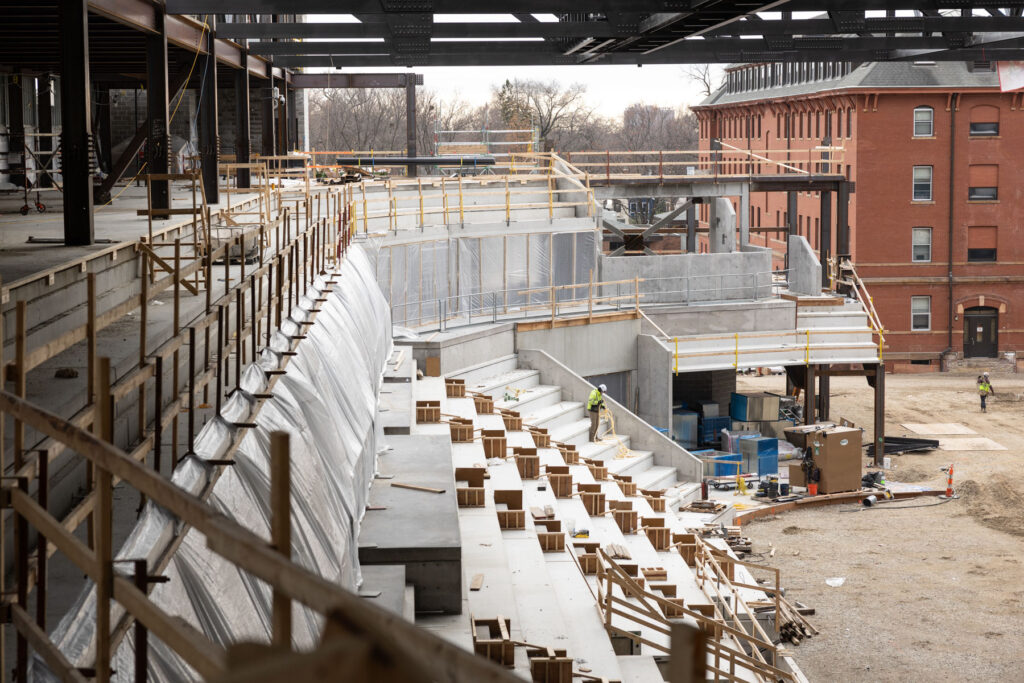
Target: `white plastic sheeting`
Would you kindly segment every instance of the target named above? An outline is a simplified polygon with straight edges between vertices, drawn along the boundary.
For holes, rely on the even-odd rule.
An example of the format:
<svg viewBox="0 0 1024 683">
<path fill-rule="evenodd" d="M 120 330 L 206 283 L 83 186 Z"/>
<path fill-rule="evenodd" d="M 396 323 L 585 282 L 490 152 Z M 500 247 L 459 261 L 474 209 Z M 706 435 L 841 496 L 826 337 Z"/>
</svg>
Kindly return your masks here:
<svg viewBox="0 0 1024 683">
<path fill-rule="evenodd" d="M 391 304 L 395 322 L 413 327 L 438 320 L 439 312 L 448 317 L 465 313 L 484 314 L 524 305 L 550 303 L 550 293 L 543 288 L 588 283 L 592 272 L 596 280 L 599 232 L 589 230 L 572 232 L 553 232 L 430 240 L 380 246 L 374 251 L 377 281 Z M 559 302 L 588 296 L 585 287 L 557 291 Z"/>
<path fill-rule="evenodd" d="M 326 284 L 321 280 L 290 314 L 256 364 L 245 369 L 241 388 L 224 404 L 221 416 L 206 424 L 196 438 L 195 453 L 180 462 L 172 481 L 197 496 L 212 487 L 208 500 L 213 506 L 257 534 L 270 539 L 270 432 L 281 430 L 291 433 L 292 559 L 336 584 L 355 590 L 361 582 L 356 539 L 383 434 L 375 418 L 382 375 L 392 350 L 390 313 L 363 250 L 353 249 L 336 276 L 337 282 L 312 327 L 300 327 Z M 271 594 L 269 588 L 206 548 L 205 536 L 191 528 L 174 551 L 171 544 L 180 529 L 177 520 L 151 501 L 116 558 L 149 560 L 151 568 L 170 550 L 174 554 L 163 573 L 170 581 L 156 585 L 149 597 L 159 606 L 201 630 L 216 643 L 227 644 L 243 640 L 269 642 L 271 634 Z M 73 664 L 91 667 L 95 640 L 95 593 L 90 584 L 54 632 L 54 640 Z M 149 640 L 149 680 L 173 682 L 198 679 L 198 674 L 151 634 Z M 273 390 L 273 396 L 252 419 L 253 395 L 267 390 L 265 369 L 277 368 L 292 336 L 304 329 L 307 336 Z M 317 643 L 321 619 L 313 612 L 296 604 L 293 619 L 293 646 L 308 649 Z M 251 420 L 258 426 L 247 430 L 234 456 L 236 463 L 213 482 L 214 469 L 203 461 L 224 457 L 235 436 L 234 422 Z M 130 681 L 133 673 L 134 650 L 130 631 L 115 653 L 116 680 Z M 38 659 L 33 668 L 36 679 L 52 679 Z M 114 602 L 114 623 L 124 613 Z M 127 571 L 131 565 L 119 564 L 117 569 Z"/>
</svg>

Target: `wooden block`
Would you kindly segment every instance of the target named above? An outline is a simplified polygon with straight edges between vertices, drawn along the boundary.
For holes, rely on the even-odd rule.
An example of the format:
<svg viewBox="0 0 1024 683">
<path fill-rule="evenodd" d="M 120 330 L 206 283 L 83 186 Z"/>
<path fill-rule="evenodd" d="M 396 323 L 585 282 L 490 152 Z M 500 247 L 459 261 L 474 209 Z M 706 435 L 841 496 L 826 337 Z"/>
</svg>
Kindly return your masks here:
<svg viewBox="0 0 1024 683">
<path fill-rule="evenodd" d="M 441 366 L 440 357 L 427 357 L 425 360 L 425 368 L 424 375 L 430 377 L 441 377 Z"/>
<path fill-rule="evenodd" d="M 494 492 L 494 501 L 496 505 L 502 504 L 506 505 L 508 510 L 522 510 L 523 506 L 522 502 L 523 498 L 523 492 L 519 489 L 513 489 L 503 490 L 496 489 Z"/>
<path fill-rule="evenodd" d="M 581 569 L 585 575 L 596 574 L 598 569 L 598 555 L 591 553 L 586 553 L 578 556 Z"/>
<path fill-rule="evenodd" d="M 522 479 L 535 479 L 539 477 L 540 471 L 540 460 L 538 455 L 516 454 L 515 457 L 517 468 Z"/>
<path fill-rule="evenodd" d="M 603 489 L 602 485 L 598 483 L 585 483 L 581 482 L 577 484 L 577 490 L 582 493 L 582 492 L 593 493 L 601 493 Z"/>
<path fill-rule="evenodd" d="M 545 428 L 534 427 L 530 426 L 529 430 L 533 438 L 536 448 L 545 448 L 550 447 L 550 436 Z"/>
<path fill-rule="evenodd" d="M 655 549 L 660 551 L 669 549 L 671 545 L 670 541 L 671 529 L 664 527 L 647 527 L 645 530 L 648 537 Z"/>
<path fill-rule="evenodd" d="M 499 616 L 493 619 L 479 619 L 471 616 L 471 631 L 475 654 L 488 658 L 497 663 L 507 667 L 514 667 L 514 644 L 509 635 L 511 627 L 510 619 Z"/>
<path fill-rule="evenodd" d="M 566 650 L 537 649 L 526 651 L 529 657 L 531 678 L 534 683 L 573 683 L 573 668 L 574 659 L 566 656 Z"/>
<path fill-rule="evenodd" d="M 446 396 L 449 398 L 460 398 L 466 396 L 465 381 L 460 379 L 446 379 L 445 383 L 446 389 Z"/>
<path fill-rule="evenodd" d="M 452 417 L 449 421 L 452 443 L 467 443 L 473 441 L 474 429 L 473 420 L 465 418 L 458 418 Z"/>
<path fill-rule="evenodd" d="M 645 497 L 653 512 L 665 512 L 666 508 L 666 500 L 663 498 L 658 498 L 646 496 Z"/>
<path fill-rule="evenodd" d="M 643 517 L 642 520 L 642 525 L 645 527 L 664 527 L 666 522 L 664 518 L 658 517 Z"/>
<path fill-rule="evenodd" d="M 516 411 L 505 409 L 500 409 L 506 431 L 521 431 L 523 426 L 522 423 L 522 418 L 518 412 Z"/>
<path fill-rule="evenodd" d="M 548 478 L 552 491 L 557 498 L 569 498 L 572 494 L 572 475 L 567 473 L 552 473 L 549 468 Z"/>
<path fill-rule="evenodd" d="M 484 574 L 475 574 L 472 579 L 470 585 L 470 591 L 478 591 L 482 588 L 484 580 Z"/>
<path fill-rule="evenodd" d="M 650 581 L 663 581 L 667 580 L 667 571 L 662 567 L 647 567 L 641 569 L 644 576 Z"/>
<path fill-rule="evenodd" d="M 663 613 L 666 618 L 682 618 L 686 615 L 683 610 L 685 603 L 682 598 L 666 597 L 664 602 L 660 602 L 658 603 Z"/>
<path fill-rule="evenodd" d="M 558 449 L 566 465 L 570 465 L 579 464 L 579 455 L 575 445 L 555 442 L 555 445 Z"/>
<path fill-rule="evenodd" d="M 650 587 L 652 591 L 657 591 L 662 593 L 666 597 L 675 597 L 677 594 L 678 588 L 676 584 L 667 583 L 661 584 L 657 584 L 651 583 Z M 656 579 L 648 577 L 652 581 Z"/>
<path fill-rule="evenodd" d="M 588 466 L 594 479 L 600 481 L 608 478 L 608 468 L 600 464 L 588 463 Z"/>
<path fill-rule="evenodd" d="M 605 514 L 606 504 L 606 497 L 604 493 L 596 492 L 581 492 L 581 499 L 587 511 L 590 516 L 599 516 Z"/>
<path fill-rule="evenodd" d="M 486 469 L 482 467 L 456 467 L 454 478 L 456 482 L 466 482 L 468 487 L 479 488 L 484 486 L 484 480 L 487 473 Z"/>
<path fill-rule="evenodd" d="M 441 494 L 446 490 L 437 488 L 404 483 L 400 482 L 390 482 L 392 487 L 407 489 L 429 493 Z"/>
<path fill-rule="evenodd" d="M 636 533 L 638 526 L 638 513 L 634 510 L 613 510 L 613 515 L 616 522 L 623 534 Z"/>
<path fill-rule="evenodd" d="M 606 553 L 613 559 L 624 559 L 628 560 L 632 558 L 628 548 L 620 544 L 612 543 L 606 546 L 605 549 Z"/>
<path fill-rule="evenodd" d="M 631 481 L 631 477 L 625 476 L 612 475 L 613 478 L 617 483 L 623 495 L 627 497 L 631 497 L 637 495 L 637 484 Z"/>
<path fill-rule="evenodd" d="M 486 498 L 486 489 L 482 487 L 456 487 L 457 499 L 457 503 L 459 507 L 484 507 Z"/>
<path fill-rule="evenodd" d="M 506 455 L 506 436 L 504 430 L 482 430 L 481 435 L 485 458 L 504 458 Z"/>
<path fill-rule="evenodd" d="M 608 501 L 609 507 L 613 510 L 633 510 L 633 505 L 632 501 L 613 501 Z"/>
<path fill-rule="evenodd" d="M 537 520 L 534 525 L 538 528 L 543 528 L 547 531 L 552 532 L 562 532 L 562 525 L 561 520 L 553 519 L 549 519 L 547 520 Z"/>
<path fill-rule="evenodd" d="M 422 400 L 416 402 L 415 406 L 417 423 L 436 423 L 440 422 L 440 401 L 432 400 Z"/>
<path fill-rule="evenodd" d="M 474 394 L 473 396 L 474 404 L 477 414 L 490 414 L 494 412 L 494 404 L 493 399 L 489 396 L 481 394 Z"/>
<path fill-rule="evenodd" d="M 526 528 L 525 521 L 525 510 L 497 510 L 496 513 L 498 519 L 499 527 L 504 530 L 517 530 Z"/>
<path fill-rule="evenodd" d="M 564 551 L 565 545 L 565 534 L 562 532 L 538 532 L 537 536 L 543 552 L 557 552 Z"/>
</svg>

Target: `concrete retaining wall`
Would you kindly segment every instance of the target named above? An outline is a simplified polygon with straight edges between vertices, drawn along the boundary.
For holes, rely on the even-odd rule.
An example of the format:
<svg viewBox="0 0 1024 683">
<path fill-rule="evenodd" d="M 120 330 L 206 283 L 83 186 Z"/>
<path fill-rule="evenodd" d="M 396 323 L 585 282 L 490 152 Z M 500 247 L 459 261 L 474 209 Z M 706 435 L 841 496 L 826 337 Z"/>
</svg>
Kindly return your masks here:
<svg viewBox="0 0 1024 683">
<path fill-rule="evenodd" d="M 576 373 L 582 376 L 601 375 L 635 370 L 637 354 L 636 340 L 641 327 L 639 318 L 619 321 L 518 332 L 516 342 L 517 347 L 544 351 L 555 358 L 561 359 Z"/>
<path fill-rule="evenodd" d="M 700 481 L 702 474 L 701 461 L 610 397 L 605 397 L 606 405 L 613 411 L 617 432 L 630 435 L 630 446 L 638 450 L 653 451 L 656 465 L 675 467 L 680 481 Z M 583 378 L 542 350 L 521 348 L 518 352 L 520 366 L 539 371 L 543 383 L 561 387 L 563 400 L 585 402 L 593 387 Z M 667 384 L 670 375 L 664 371 L 663 376 Z M 671 405 L 666 401 L 665 406 Z"/>
<path fill-rule="evenodd" d="M 820 296 L 822 289 L 822 277 L 821 266 L 815 254 L 810 245 L 804 237 L 797 235 L 790 235 L 788 244 L 789 262 L 789 288 L 792 293 L 811 296 Z"/>
<path fill-rule="evenodd" d="M 768 297 L 772 295 L 771 254 L 766 251 L 746 251 L 720 254 L 689 254 L 645 256 L 600 257 L 599 267 L 600 279 L 606 282 L 641 278 L 642 304 L 666 303 L 693 303 L 738 300 L 750 300 Z"/>
</svg>

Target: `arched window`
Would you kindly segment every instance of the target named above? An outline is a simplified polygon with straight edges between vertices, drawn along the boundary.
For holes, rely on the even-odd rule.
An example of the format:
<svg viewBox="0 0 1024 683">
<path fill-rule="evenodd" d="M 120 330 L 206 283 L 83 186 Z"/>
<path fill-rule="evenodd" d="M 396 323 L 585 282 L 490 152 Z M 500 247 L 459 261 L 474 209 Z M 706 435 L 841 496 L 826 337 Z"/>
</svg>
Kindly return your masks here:
<svg viewBox="0 0 1024 683">
<path fill-rule="evenodd" d="M 914 118 L 913 137 L 933 137 L 934 133 L 934 111 L 932 107 L 924 106 L 919 106 L 914 109 Z"/>
</svg>

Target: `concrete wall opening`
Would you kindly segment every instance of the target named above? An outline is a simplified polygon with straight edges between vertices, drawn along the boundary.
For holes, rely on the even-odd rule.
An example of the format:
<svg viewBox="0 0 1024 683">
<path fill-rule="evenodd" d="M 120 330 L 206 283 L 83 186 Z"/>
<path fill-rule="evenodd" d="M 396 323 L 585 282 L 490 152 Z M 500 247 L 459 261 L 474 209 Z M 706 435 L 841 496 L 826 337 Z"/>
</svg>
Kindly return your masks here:
<svg viewBox="0 0 1024 683">
<path fill-rule="evenodd" d="M 964 357 L 969 358 L 993 358 L 998 356 L 998 309 L 991 307 L 979 307 L 967 308 L 964 313 Z"/>
</svg>

